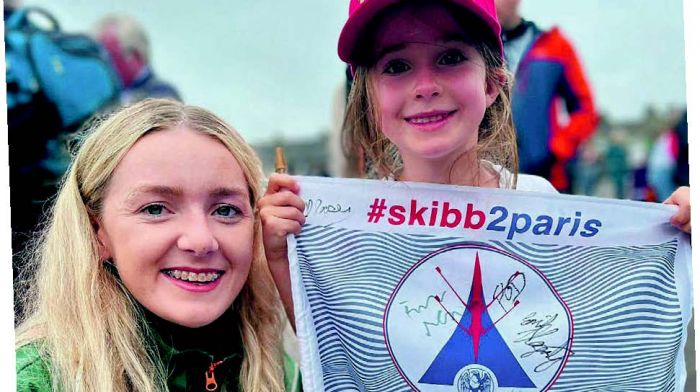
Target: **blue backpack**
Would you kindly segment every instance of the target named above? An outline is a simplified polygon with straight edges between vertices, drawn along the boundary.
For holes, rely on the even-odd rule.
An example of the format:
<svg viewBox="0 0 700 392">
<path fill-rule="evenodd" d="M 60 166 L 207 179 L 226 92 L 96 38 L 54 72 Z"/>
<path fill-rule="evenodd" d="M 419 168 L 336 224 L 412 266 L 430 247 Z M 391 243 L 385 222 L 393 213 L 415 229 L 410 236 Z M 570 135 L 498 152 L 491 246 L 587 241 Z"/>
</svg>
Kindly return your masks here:
<svg viewBox="0 0 700 392">
<path fill-rule="evenodd" d="M 5 20 L 5 35 L 8 136 L 11 173 L 17 173 L 29 181 L 56 182 L 67 168 L 70 158 L 62 139 L 77 129 L 94 114 L 115 103 L 122 87 L 105 49 L 89 36 L 82 34 L 67 34 L 62 32 L 56 19 L 45 10 L 33 7 L 15 9 Z M 36 24 L 41 20 L 45 21 L 46 28 Z"/>
<path fill-rule="evenodd" d="M 112 67 L 107 52 L 96 42 L 87 35 L 62 33 L 56 19 L 43 9 L 30 7 L 18 9 L 10 15 L 5 24 L 7 98 L 8 112 L 20 105 L 30 103 L 37 93 L 44 94 L 48 101 L 55 105 L 61 119 L 61 125 L 65 128 L 70 128 L 80 124 L 105 105 L 115 99 L 121 87 L 116 74 Z M 50 23 L 49 29 L 41 29 L 29 19 L 35 14 L 41 16 Z"/>
</svg>

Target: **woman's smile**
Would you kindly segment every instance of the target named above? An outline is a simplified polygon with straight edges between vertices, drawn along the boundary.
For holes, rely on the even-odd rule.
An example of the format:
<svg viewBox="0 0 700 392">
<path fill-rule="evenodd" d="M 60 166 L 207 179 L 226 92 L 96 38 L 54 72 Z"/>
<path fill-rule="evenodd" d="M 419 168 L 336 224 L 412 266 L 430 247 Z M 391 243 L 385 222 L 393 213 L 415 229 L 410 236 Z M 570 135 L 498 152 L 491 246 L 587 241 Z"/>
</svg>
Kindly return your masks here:
<svg viewBox="0 0 700 392">
<path fill-rule="evenodd" d="M 196 293 L 209 292 L 218 287 L 225 273 L 224 270 L 180 268 L 174 268 L 172 269 L 165 269 L 161 270 L 162 274 L 171 282 L 176 286 L 187 291 Z"/>
<path fill-rule="evenodd" d="M 125 286 L 141 304 L 159 317 L 183 326 L 197 327 L 209 324 L 230 308 L 247 279 L 253 255 L 251 245 L 253 241 L 254 219 L 247 183 L 240 166 L 230 151 L 218 140 L 186 128 L 176 128 L 147 134 L 135 143 L 119 164 L 107 189 L 98 236 L 103 246 L 103 257 L 112 259 Z"/>
</svg>

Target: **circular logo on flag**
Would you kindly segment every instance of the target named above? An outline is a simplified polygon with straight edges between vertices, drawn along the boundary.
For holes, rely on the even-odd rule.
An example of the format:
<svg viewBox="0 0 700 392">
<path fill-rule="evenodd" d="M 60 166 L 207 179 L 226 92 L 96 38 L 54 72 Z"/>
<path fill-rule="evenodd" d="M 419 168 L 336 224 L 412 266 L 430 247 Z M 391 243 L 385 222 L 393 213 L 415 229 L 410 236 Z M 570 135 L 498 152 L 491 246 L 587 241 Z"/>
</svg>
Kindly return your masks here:
<svg viewBox="0 0 700 392">
<path fill-rule="evenodd" d="M 484 392 L 492 392 L 497 390 L 497 382 L 493 373 L 488 368 L 478 365 L 468 365 L 459 372 L 454 384 L 457 386 L 457 390 L 461 392 L 471 392 L 475 391 Z"/>
<path fill-rule="evenodd" d="M 505 390 L 542 391 L 552 386 L 560 374 L 572 352 L 573 332 L 573 318 L 566 304 L 543 273 L 527 261 L 504 250 L 481 244 L 461 244 L 440 249 L 424 257 L 405 273 L 389 299 L 384 313 L 383 328 L 386 346 L 399 373 L 413 389 L 424 391 L 459 391 L 480 392 Z"/>
</svg>

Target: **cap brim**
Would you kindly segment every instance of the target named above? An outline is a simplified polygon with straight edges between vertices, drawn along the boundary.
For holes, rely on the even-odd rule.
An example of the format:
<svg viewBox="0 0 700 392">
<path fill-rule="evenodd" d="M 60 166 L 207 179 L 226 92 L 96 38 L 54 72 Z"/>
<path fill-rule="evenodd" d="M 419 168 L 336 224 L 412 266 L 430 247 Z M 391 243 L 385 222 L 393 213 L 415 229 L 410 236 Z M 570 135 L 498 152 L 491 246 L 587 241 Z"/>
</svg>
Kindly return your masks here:
<svg viewBox="0 0 700 392">
<path fill-rule="evenodd" d="M 353 58 L 362 35 L 371 21 L 382 11 L 390 5 L 400 2 L 402 0 L 369 0 L 368 3 L 362 6 L 349 18 L 341 31 L 338 43 L 338 54 L 341 60 L 349 64 L 356 64 Z M 499 23 L 490 15 L 480 7 L 468 0 L 449 0 L 453 3 L 461 7 L 474 14 L 477 18 L 483 22 L 494 35 L 499 47 L 501 57 L 503 57 L 503 48 L 500 36 L 501 29 Z"/>
</svg>

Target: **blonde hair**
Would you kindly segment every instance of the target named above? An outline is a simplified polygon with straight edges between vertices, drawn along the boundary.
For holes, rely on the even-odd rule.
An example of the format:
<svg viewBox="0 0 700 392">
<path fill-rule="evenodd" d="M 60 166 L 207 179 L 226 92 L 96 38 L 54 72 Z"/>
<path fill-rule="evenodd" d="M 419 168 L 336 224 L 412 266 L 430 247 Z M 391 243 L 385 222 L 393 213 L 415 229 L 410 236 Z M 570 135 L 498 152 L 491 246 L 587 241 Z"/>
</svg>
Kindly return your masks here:
<svg viewBox="0 0 700 392">
<path fill-rule="evenodd" d="M 22 299 L 27 315 L 17 330 L 16 347 L 35 343 L 50 366 L 55 389 L 87 391 L 167 391 L 165 370 L 159 363 L 153 339 L 146 331 L 141 310 L 117 278 L 100 261 L 94 223 L 99 217 L 106 188 L 116 167 L 127 152 L 144 134 L 181 126 L 216 138 L 229 149 L 240 165 L 249 187 L 252 207 L 260 195 L 261 173 L 260 162 L 252 149 L 236 131 L 215 115 L 203 109 L 164 99 L 149 99 L 121 110 L 95 126 L 83 139 L 48 217 L 48 223 L 28 257 L 28 271 L 36 270 Z M 239 316 L 239 326 L 245 352 L 240 374 L 240 385 L 244 391 L 283 391 L 280 311 L 279 300 L 266 264 L 262 244 L 260 220 L 256 215 L 253 244 L 253 259 L 249 276 L 233 306 Z"/>
<path fill-rule="evenodd" d="M 354 76 L 346 110 L 342 130 L 343 150 L 347 159 L 353 162 L 363 162 L 363 170 L 366 177 L 379 178 L 390 176 L 396 177 L 402 166 L 401 158 L 395 145 L 382 133 L 378 103 L 370 70 L 374 63 L 366 53 L 359 53 L 359 64 L 354 64 Z M 476 153 L 477 161 L 486 160 L 498 165 L 514 174 L 511 185 L 515 187 L 517 180 L 518 160 L 516 138 L 512 117 L 510 94 L 512 76 L 506 68 L 496 42 L 486 39 L 468 42 L 475 47 L 482 57 L 486 66 L 486 78 L 488 83 L 494 86 L 500 86 L 497 98 L 492 105 L 487 108 L 479 127 Z M 473 32 L 469 37 L 480 37 L 493 34 L 484 32 L 480 21 L 457 6 L 444 2 L 451 14 L 460 25 L 464 31 Z M 357 46 L 367 48 L 367 39 L 372 37 L 372 27 L 364 35 L 364 43 Z M 413 6 L 429 3 L 428 1 L 414 1 Z M 382 19 L 381 15 L 374 20 L 376 28 L 377 21 Z M 402 2 L 393 7 L 403 6 L 406 2 Z M 392 12 L 393 6 L 383 12 Z"/>
</svg>

